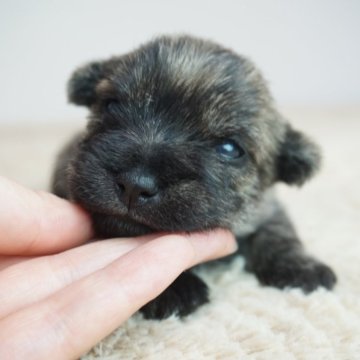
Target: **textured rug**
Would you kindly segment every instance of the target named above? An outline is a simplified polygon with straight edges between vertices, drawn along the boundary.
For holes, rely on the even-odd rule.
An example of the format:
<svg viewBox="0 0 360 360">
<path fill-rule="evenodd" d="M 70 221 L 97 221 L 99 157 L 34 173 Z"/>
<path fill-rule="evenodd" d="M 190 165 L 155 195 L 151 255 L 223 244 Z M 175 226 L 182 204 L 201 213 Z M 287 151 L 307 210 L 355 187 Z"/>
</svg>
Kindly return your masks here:
<svg viewBox="0 0 360 360">
<path fill-rule="evenodd" d="M 312 359 L 316 360 L 347 359 L 360 359 L 360 160 L 360 108 L 331 110 L 290 109 L 284 112 L 297 127 L 306 131 L 321 144 L 324 154 L 324 166 L 317 178 L 300 190 L 279 186 L 278 191 L 288 209 L 309 252 L 328 263 L 337 273 L 338 283 L 334 291 L 330 292 L 320 289 L 307 296 L 296 290 L 281 291 L 276 289 L 260 286 L 254 276 L 243 271 L 243 261 L 240 257 L 229 265 L 219 264 L 210 271 L 199 270 L 211 288 L 211 302 L 192 315 L 182 320 L 172 317 L 164 321 L 146 321 L 136 314 L 112 334 L 92 349 L 83 359 L 127 359 L 164 359 L 168 360 L 185 359 Z M 84 122 L 69 125 L 17 126 L 0 126 L 0 173 L 33 188 L 46 188 L 54 155 L 66 138 Z"/>
</svg>

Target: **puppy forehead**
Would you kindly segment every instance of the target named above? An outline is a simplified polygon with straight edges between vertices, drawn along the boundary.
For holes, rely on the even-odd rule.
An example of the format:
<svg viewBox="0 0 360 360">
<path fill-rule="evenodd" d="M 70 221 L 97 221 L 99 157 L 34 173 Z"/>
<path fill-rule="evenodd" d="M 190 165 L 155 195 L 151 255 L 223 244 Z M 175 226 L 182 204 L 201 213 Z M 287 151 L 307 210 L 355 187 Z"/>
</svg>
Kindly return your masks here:
<svg viewBox="0 0 360 360">
<path fill-rule="evenodd" d="M 239 57 L 231 52 L 211 43 L 186 38 L 164 39 L 149 44 L 127 55 L 109 62 L 109 78 L 119 90 L 132 94 L 152 93 L 156 90 L 164 91 L 170 88 L 186 91 L 189 96 L 191 92 L 209 92 L 218 86 L 229 87 L 233 86 L 233 80 L 238 67 Z M 103 84 L 99 89 L 107 90 Z"/>
<path fill-rule="evenodd" d="M 205 91 L 214 86 L 228 83 L 236 69 L 238 64 L 238 57 L 230 52 L 211 43 L 196 41 L 190 41 L 184 38 L 183 41 L 161 42 L 158 44 L 159 50 L 159 56 L 160 62 L 166 66 L 168 73 L 173 84 L 182 86 L 187 85 L 190 89 L 195 88 L 199 91 Z"/>
<path fill-rule="evenodd" d="M 260 75 L 252 63 L 228 50 L 210 42 L 184 38 L 166 38 L 149 44 L 113 62 L 109 76 L 98 84 L 97 91 L 102 97 L 111 96 L 120 97 L 123 101 L 124 113 L 128 114 L 135 121 L 141 121 L 159 118 L 181 125 L 184 131 L 202 131 L 205 135 L 222 137 L 239 131 L 251 139 L 261 131 L 261 124 L 255 119 L 268 100 L 267 90 Z"/>
</svg>

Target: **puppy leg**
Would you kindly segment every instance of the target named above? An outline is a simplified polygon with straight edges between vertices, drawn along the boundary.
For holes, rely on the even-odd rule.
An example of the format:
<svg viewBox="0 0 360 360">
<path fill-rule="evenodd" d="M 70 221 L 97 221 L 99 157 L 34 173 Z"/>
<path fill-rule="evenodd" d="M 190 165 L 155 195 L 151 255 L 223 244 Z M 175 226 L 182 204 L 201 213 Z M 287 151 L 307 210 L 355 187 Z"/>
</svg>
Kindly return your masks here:
<svg viewBox="0 0 360 360">
<path fill-rule="evenodd" d="M 334 286 L 336 279 L 334 272 L 326 265 L 312 257 L 306 254 L 291 224 L 284 211 L 279 209 L 268 221 L 260 226 L 257 232 L 245 239 L 239 239 L 240 250 L 246 258 L 246 270 L 254 272 L 261 283 L 265 285 L 275 286 L 279 288 L 292 287 L 298 287 L 302 288 L 304 292 L 308 293 L 320 286 L 330 289 Z"/>
<path fill-rule="evenodd" d="M 201 279 L 189 271 L 186 271 L 179 276 L 164 292 L 140 309 L 146 319 L 163 319 L 168 317 L 173 314 L 183 317 L 195 311 L 200 306 L 208 302 L 208 287 Z"/>
</svg>

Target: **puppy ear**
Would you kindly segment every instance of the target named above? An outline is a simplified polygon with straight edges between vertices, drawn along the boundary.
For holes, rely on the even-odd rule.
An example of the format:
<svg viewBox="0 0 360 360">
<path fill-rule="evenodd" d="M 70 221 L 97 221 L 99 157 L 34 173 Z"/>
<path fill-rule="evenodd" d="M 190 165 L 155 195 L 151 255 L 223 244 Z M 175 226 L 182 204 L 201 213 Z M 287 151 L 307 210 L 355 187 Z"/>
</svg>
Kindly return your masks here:
<svg viewBox="0 0 360 360">
<path fill-rule="evenodd" d="M 69 80 L 68 85 L 68 98 L 70 102 L 79 105 L 91 106 L 95 102 L 96 98 L 96 94 L 95 89 L 98 82 L 102 79 L 104 71 L 104 64 L 101 62 L 93 62 L 79 68 L 74 72 Z"/>
<path fill-rule="evenodd" d="M 319 147 L 304 134 L 288 126 L 284 140 L 280 147 L 280 152 L 278 156 L 277 167 L 278 180 L 285 182 L 291 185 L 301 185 L 313 176 L 320 167 L 321 159 L 320 151 Z"/>
</svg>

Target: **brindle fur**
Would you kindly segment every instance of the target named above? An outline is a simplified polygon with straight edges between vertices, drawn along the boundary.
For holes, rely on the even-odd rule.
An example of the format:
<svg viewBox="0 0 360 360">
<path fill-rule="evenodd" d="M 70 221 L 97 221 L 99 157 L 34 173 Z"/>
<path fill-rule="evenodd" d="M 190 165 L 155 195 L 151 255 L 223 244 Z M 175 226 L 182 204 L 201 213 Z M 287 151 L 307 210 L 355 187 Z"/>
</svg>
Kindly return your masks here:
<svg viewBox="0 0 360 360">
<path fill-rule="evenodd" d="M 300 186 L 317 171 L 320 161 L 319 148 L 302 133 L 292 128 L 276 109 L 264 79 L 251 61 L 215 43 L 187 36 L 168 37 L 162 36 L 125 55 L 88 64 L 76 70 L 70 79 L 68 89 L 70 102 L 90 108 L 89 122 L 86 130 L 72 141 L 59 156 L 53 179 L 53 190 L 55 194 L 79 203 L 91 214 L 98 237 L 134 236 L 157 231 L 197 231 L 220 227 L 230 228 L 238 238 L 239 252 L 245 257 L 247 270 L 254 272 L 261 283 L 278 287 L 301 287 L 306 293 L 320 286 L 331 289 L 337 279 L 330 268 L 306 254 L 291 224 L 273 194 L 272 186 L 279 181 Z M 164 318 L 174 313 L 184 317 L 208 300 L 208 289 L 205 283 L 190 270 L 184 273 L 157 298 L 141 309 L 146 318 Z M 159 191 L 155 199 L 130 207 L 122 201 L 118 185 L 124 177 L 144 176 L 148 174 L 155 178 Z M 240 159 L 223 160 L 214 149 L 219 140 L 232 138 L 246 150 L 246 156 Z"/>
</svg>

